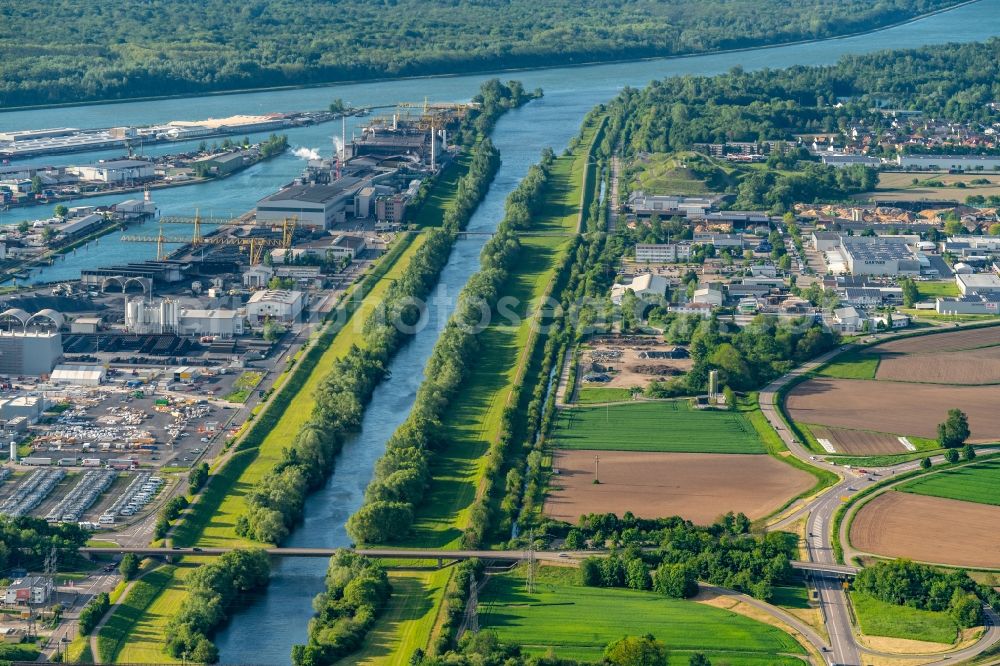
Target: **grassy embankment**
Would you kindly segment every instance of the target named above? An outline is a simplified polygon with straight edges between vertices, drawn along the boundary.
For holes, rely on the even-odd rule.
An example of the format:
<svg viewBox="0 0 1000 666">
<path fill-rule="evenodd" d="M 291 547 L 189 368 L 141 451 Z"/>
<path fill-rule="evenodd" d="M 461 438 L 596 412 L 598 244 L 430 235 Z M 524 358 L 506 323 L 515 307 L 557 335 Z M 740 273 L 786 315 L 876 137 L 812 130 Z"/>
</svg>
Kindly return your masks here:
<svg viewBox="0 0 1000 666">
<path fill-rule="evenodd" d="M 991 459 L 952 469 L 945 469 L 935 474 L 923 477 L 899 486 L 898 490 L 913 493 L 957 500 L 1000 506 L 1000 459 Z"/>
<path fill-rule="evenodd" d="M 633 451 L 711 453 L 767 453 L 766 449 L 753 426 L 740 411 L 696 410 L 689 405 L 687 399 L 660 402 L 640 402 L 602 407 L 563 409 L 557 415 L 550 440 L 557 448 Z"/>
<path fill-rule="evenodd" d="M 503 408 L 519 376 L 519 368 L 530 361 L 526 349 L 530 331 L 530 309 L 552 281 L 562 254 L 577 226 L 583 194 L 583 176 L 587 161 L 584 155 L 558 157 L 551 172 L 547 204 L 530 229 L 567 235 L 521 237 L 521 254 L 502 295 L 517 298 L 520 324 L 494 323 L 481 333 L 483 349 L 489 349 L 467 379 L 466 389 L 452 407 L 445 421 L 449 443 L 447 448 L 436 454 L 433 463 L 434 478 L 414 523 L 414 535 L 399 546 L 446 547 L 457 545 L 479 486 L 490 441 L 498 435 Z M 364 664 L 394 664 L 408 658 L 416 648 L 425 648 L 440 621 L 438 614 L 444 589 L 451 572 L 438 572 L 406 589 L 408 595 L 393 593 L 386 610 L 376 623 L 364 648 L 353 658 Z M 589 144 L 590 136 L 584 136 L 583 146 Z"/>
<path fill-rule="evenodd" d="M 528 653 L 542 655 L 551 647 L 559 657 L 597 662 L 602 656 L 605 645 L 627 635 L 652 634 L 667 645 L 670 666 L 687 664 L 692 652 L 703 652 L 714 662 L 737 666 L 792 665 L 803 663 L 793 655 L 806 653 L 795 640 L 783 631 L 729 611 L 689 601 L 667 598 L 656 593 L 613 588 L 592 588 L 578 585 L 576 570 L 562 567 L 541 567 L 537 572 L 534 593 L 527 593 L 523 567 L 514 573 L 492 578 L 480 596 L 480 623 L 482 628 L 496 631 L 502 640 L 520 643 Z"/>
<path fill-rule="evenodd" d="M 947 613 L 922 610 L 909 607 L 890 604 L 858 592 L 850 592 L 850 598 L 863 635 L 926 641 L 935 643 L 952 644 L 958 635 L 958 627 Z"/>
<path fill-rule="evenodd" d="M 98 658 L 104 663 L 119 661 L 135 663 L 153 663 L 170 660 L 162 651 L 162 631 L 154 635 L 147 633 L 148 623 L 144 621 L 149 615 L 150 607 L 162 597 L 161 592 L 174 579 L 175 567 L 171 565 L 166 565 L 145 575 L 142 579 L 135 581 L 131 589 L 122 602 L 116 607 L 97 635 Z M 149 643 L 155 645 L 155 652 L 147 655 Z M 137 659 L 140 655 L 146 658 Z M 167 618 L 163 617 L 164 625 Z"/>
<path fill-rule="evenodd" d="M 456 159 L 449 163 L 437 177 L 424 202 L 413 221 L 418 227 L 423 228 L 433 226 L 440 226 L 445 212 L 452 203 L 457 193 L 457 185 L 459 181 L 468 171 L 471 157 L 467 152 L 463 152 Z"/>
<path fill-rule="evenodd" d="M 847 379 L 875 379 L 880 360 L 878 355 L 855 350 L 837 356 L 833 361 L 817 370 L 816 374 L 825 377 Z"/>
<path fill-rule="evenodd" d="M 528 352 L 525 348 L 531 328 L 530 318 L 537 301 L 553 278 L 562 255 L 576 229 L 582 195 L 582 177 L 587 163 L 586 153 L 558 157 L 553 165 L 548 185 L 546 205 L 532 224 L 531 231 L 567 235 L 563 236 L 522 236 L 519 258 L 501 294 L 515 298 L 520 322 L 495 321 L 480 334 L 482 348 L 487 351 L 473 369 L 465 383 L 465 389 L 451 407 L 444 423 L 448 442 L 446 448 L 434 456 L 433 467 L 434 479 L 415 520 L 413 536 L 405 542 L 407 546 L 448 547 L 457 546 L 467 520 L 467 513 L 476 496 L 489 444 L 498 436 L 503 409 L 515 385 L 519 367 L 527 360 Z M 590 137 L 585 136 L 582 145 L 588 145 Z"/>
</svg>

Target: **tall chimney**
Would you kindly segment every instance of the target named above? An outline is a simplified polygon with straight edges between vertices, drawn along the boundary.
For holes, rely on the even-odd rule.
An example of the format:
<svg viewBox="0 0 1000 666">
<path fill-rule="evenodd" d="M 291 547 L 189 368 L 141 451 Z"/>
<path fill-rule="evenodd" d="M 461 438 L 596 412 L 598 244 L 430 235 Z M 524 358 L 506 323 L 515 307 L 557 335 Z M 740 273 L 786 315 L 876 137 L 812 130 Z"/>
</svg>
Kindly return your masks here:
<svg viewBox="0 0 1000 666">
<path fill-rule="evenodd" d="M 436 168 L 436 136 L 435 129 L 432 122 L 430 135 L 431 141 L 431 168 L 433 172 Z"/>
<path fill-rule="evenodd" d="M 18 463 L 18 456 L 17 445 L 16 441 L 10 441 L 10 459 L 11 463 Z"/>
</svg>

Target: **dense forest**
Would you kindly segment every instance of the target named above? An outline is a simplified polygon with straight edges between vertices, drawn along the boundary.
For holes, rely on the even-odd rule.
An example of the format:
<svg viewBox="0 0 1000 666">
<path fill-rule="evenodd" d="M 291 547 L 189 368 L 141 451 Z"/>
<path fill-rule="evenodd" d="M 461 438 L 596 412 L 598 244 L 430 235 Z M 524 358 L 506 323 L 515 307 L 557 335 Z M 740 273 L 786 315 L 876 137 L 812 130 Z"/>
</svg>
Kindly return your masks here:
<svg viewBox="0 0 1000 666">
<path fill-rule="evenodd" d="M 180 94 L 403 76 L 467 72 L 693 53 L 841 35 L 871 29 L 958 4 L 958 0 L 842 0 L 834 4 L 820 0 L 599 0 L 583 3 L 566 0 L 300 0 L 254 0 L 242 4 L 217 0 L 149 0 L 131 3 L 89 3 L 57 0 L 47 3 L 5 3 L 0 9 L 0 23 L 10 28 L 0 38 L 0 107 Z"/>
</svg>

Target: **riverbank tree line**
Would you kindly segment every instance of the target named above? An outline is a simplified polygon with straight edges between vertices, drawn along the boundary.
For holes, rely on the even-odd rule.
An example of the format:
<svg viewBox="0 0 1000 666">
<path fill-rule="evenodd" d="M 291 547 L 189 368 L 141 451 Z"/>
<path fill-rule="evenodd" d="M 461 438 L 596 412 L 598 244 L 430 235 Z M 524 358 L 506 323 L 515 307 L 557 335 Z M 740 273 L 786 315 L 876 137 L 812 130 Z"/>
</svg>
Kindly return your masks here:
<svg viewBox="0 0 1000 666">
<path fill-rule="evenodd" d="M 392 590 L 386 571 L 377 561 L 341 549 L 332 557 L 325 578 L 325 590 L 314 598 L 313 605 L 316 615 L 309 621 L 308 644 L 295 644 L 292 649 L 292 663 L 296 666 L 324 666 L 335 662 L 358 649 L 362 644 L 366 634 L 387 605 Z"/>
<path fill-rule="evenodd" d="M 346 436 L 360 426 L 364 407 L 375 387 L 384 376 L 389 360 L 411 333 L 421 316 L 421 309 L 415 304 L 429 294 L 448 258 L 457 233 L 466 223 L 487 189 L 499 165 L 499 153 L 488 139 L 483 139 L 472 149 L 469 171 L 459 182 L 456 197 L 446 212 L 442 227 L 427 230 L 424 243 L 414 255 L 405 271 L 387 290 L 384 298 L 363 325 L 364 348 L 353 345 L 346 355 L 336 360 L 316 394 L 316 404 L 310 420 L 298 432 L 288 448 L 284 449 L 280 460 L 249 492 L 246 499 L 247 511 L 237 520 L 237 534 L 262 542 L 277 543 L 284 539 L 303 513 L 306 495 L 322 485 L 333 470 L 335 459 Z M 401 475 L 379 487 L 390 495 L 418 481 L 411 475 Z"/>
<path fill-rule="evenodd" d="M 241 596 L 266 586 L 270 576 L 270 561 L 265 551 L 260 549 L 248 550 L 234 550 L 226 553 L 210 563 L 199 566 L 190 571 L 184 581 L 184 586 L 187 593 L 176 612 L 169 620 L 165 629 L 165 646 L 168 653 L 176 659 L 184 658 L 197 663 L 215 663 L 218 659 L 218 650 L 209 638 L 215 629 L 225 621 L 228 611 Z"/>
<path fill-rule="evenodd" d="M 395 0 L 389 4 L 350 0 L 329 3 L 319 0 L 230 3 L 223 0 L 154 0 L 109 6 L 58 0 L 45 4 L 9 3 L 0 8 L 0 22 L 11 27 L 0 40 L 0 107 L 199 93 L 380 78 L 475 72 L 704 52 L 842 35 L 895 23 L 927 12 L 958 4 L 958 0 L 842 0 L 836 4 L 815 0 L 790 4 L 781 0 L 667 0 L 602 0 L 583 4 L 569 0 L 511 0 L 501 3 L 456 3 L 445 0 Z"/>
<path fill-rule="evenodd" d="M 386 543 L 405 537 L 412 525 L 415 509 L 423 499 L 430 477 L 430 467 L 433 453 L 444 445 L 442 421 L 446 411 L 468 375 L 477 356 L 482 353 L 478 333 L 482 326 L 483 312 L 493 309 L 519 253 L 517 231 L 528 227 L 543 205 L 543 193 L 554 158 L 551 150 L 545 150 L 540 162 L 529 169 L 525 177 L 507 198 L 504 218 L 482 249 L 480 270 L 471 277 L 459 295 L 455 310 L 438 339 L 425 370 L 425 377 L 409 415 L 389 439 L 386 452 L 376 464 L 374 478 L 367 488 L 364 505 L 348 520 L 347 531 L 358 543 Z M 478 540 L 485 526 L 477 526 L 462 540 L 467 543 Z"/>
</svg>

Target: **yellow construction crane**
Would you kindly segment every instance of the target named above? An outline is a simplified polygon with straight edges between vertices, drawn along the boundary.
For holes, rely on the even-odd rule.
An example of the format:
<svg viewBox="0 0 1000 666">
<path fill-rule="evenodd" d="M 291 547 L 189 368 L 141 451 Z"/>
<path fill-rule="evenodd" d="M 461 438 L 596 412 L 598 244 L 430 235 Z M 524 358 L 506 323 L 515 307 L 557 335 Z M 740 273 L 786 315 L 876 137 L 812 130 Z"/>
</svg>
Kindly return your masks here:
<svg viewBox="0 0 1000 666">
<path fill-rule="evenodd" d="M 157 260 L 165 259 L 164 244 L 189 244 L 195 247 L 199 245 L 227 245 L 247 248 L 251 265 L 258 265 L 262 259 L 265 248 L 281 248 L 288 249 L 292 247 L 297 221 L 296 217 L 283 219 L 280 238 L 241 237 L 230 234 L 214 234 L 206 236 L 201 235 L 201 218 L 197 215 L 193 218 L 183 218 L 187 221 L 181 222 L 181 218 L 173 217 L 165 223 L 185 223 L 195 225 L 192 238 L 164 235 L 162 223 L 157 236 L 143 236 L 139 235 L 123 236 L 121 240 L 128 242 L 155 243 L 157 247 Z M 218 223 L 233 226 L 244 226 L 247 224 L 238 225 L 231 221 Z"/>
</svg>

